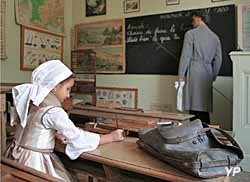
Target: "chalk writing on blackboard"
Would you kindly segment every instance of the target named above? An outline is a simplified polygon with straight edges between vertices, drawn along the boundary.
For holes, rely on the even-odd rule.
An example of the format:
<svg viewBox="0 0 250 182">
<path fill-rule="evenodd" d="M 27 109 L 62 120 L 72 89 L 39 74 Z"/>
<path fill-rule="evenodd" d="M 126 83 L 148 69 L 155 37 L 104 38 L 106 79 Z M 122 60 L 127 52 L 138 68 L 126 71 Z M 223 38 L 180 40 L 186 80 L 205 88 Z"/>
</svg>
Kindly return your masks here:
<svg viewBox="0 0 250 182">
<path fill-rule="evenodd" d="M 142 24 L 138 26 L 128 25 L 129 28 L 128 28 L 126 33 L 127 37 L 126 39 L 126 43 L 151 42 L 158 42 L 162 44 L 167 41 L 175 40 L 179 40 L 180 38 L 180 36 L 178 34 L 176 29 L 177 25 L 173 24 L 169 27 L 158 27 L 158 26 L 153 29 L 150 28 L 146 29 L 148 28 L 145 29 L 146 25 Z M 182 31 L 188 29 L 188 27 L 183 24 L 182 24 L 178 27 L 180 31 Z"/>
</svg>

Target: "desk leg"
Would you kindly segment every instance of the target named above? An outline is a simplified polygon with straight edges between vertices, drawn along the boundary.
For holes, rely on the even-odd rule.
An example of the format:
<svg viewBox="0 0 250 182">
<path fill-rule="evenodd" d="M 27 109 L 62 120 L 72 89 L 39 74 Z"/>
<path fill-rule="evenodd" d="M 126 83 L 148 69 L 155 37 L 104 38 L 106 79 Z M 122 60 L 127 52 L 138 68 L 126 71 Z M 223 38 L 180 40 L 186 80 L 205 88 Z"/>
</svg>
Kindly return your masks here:
<svg viewBox="0 0 250 182">
<path fill-rule="evenodd" d="M 114 180 L 119 178 L 120 174 L 119 176 L 119 170 L 116 169 L 107 165 L 104 165 L 103 163 L 103 167 L 107 180 L 110 181 L 114 181 Z"/>
</svg>

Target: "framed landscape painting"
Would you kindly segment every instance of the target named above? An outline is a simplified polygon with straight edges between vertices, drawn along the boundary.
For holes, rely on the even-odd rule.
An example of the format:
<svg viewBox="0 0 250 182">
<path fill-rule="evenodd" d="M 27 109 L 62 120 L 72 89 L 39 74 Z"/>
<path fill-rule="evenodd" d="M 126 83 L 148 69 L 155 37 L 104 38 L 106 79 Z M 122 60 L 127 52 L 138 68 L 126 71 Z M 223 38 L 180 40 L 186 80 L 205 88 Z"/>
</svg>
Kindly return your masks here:
<svg viewBox="0 0 250 182">
<path fill-rule="evenodd" d="M 74 41 L 74 48 L 77 49 L 84 49 L 92 47 L 100 46 L 121 45 L 122 45 L 124 40 L 123 31 L 124 33 L 123 27 L 124 29 L 123 23 L 124 25 L 123 20 L 119 19 L 120 20 L 113 20 L 105 21 L 90 23 L 76 25 L 74 30 L 75 34 Z"/>
<path fill-rule="evenodd" d="M 73 51 L 72 54 L 72 68 L 75 73 L 124 73 L 125 71 L 125 65 L 124 48 L 121 46 L 117 47 L 104 47 L 88 49 Z"/>
</svg>

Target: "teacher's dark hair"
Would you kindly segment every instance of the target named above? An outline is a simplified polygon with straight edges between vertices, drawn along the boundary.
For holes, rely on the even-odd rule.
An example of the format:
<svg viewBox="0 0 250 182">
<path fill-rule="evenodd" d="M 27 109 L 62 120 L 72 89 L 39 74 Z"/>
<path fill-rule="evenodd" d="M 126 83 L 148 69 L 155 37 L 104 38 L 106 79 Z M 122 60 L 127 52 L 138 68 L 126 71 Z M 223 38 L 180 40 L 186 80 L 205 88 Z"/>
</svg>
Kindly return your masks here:
<svg viewBox="0 0 250 182">
<path fill-rule="evenodd" d="M 203 12 L 197 11 L 192 13 L 192 17 L 196 16 L 194 17 L 199 17 L 203 20 L 201 21 L 206 21 L 206 17 Z"/>
</svg>

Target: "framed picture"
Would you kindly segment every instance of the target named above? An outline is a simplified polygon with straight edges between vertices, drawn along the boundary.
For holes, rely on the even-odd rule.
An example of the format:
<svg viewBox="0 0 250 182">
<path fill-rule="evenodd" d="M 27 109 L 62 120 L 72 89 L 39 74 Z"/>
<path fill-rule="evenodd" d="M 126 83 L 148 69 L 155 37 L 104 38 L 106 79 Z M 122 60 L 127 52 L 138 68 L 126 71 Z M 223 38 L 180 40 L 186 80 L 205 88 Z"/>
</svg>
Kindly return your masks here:
<svg viewBox="0 0 250 182">
<path fill-rule="evenodd" d="M 96 92 L 95 83 L 96 82 L 88 81 L 80 81 L 76 80 L 74 86 L 71 91 L 73 93 L 83 93 L 94 94 Z"/>
<path fill-rule="evenodd" d="M 140 10 L 140 0 L 124 0 L 124 5 L 123 3 L 124 7 L 124 13 L 128 13 L 141 11 Z"/>
<path fill-rule="evenodd" d="M 112 20 L 96 22 L 93 23 L 79 24 L 74 27 L 72 44 L 74 49 L 72 51 L 72 56 L 71 67 L 75 73 L 125 73 L 125 31 L 124 20 L 119 19 L 117 20 Z"/>
<path fill-rule="evenodd" d="M 52 33 L 47 32 L 40 30 L 35 29 L 22 26 L 21 29 L 21 70 L 32 70 L 42 63 L 51 60 L 56 60 L 54 59 L 62 60 L 63 58 L 63 36 Z"/>
<path fill-rule="evenodd" d="M 138 89 L 136 88 L 125 88 L 107 87 L 96 87 L 96 102 L 101 104 L 110 103 L 115 103 L 119 107 L 123 107 L 137 109 L 138 107 Z"/>
<path fill-rule="evenodd" d="M 101 47 L 88 49 L 72 51 L 72 57 L 71 66 L 72 70 L 76 73 L 124 73 L 125 71 L 125 60 L 124 47 L 120 46 L 116 47 Z"/>
<path fill-rule="evenodd" d="M 102 15 L 106 15 L 106 0 L 85 0 L 86 4 L 86 15 L 87 17 L 94 16 Z"/>
<path fill-rule="evenodd" d="M 122 45 L 124 41 L 124 20 L 120 19 L 116 19 L 118 20 L 98 21 L 100 22 L 89 23 L 79 24 L 74 27 L 74 36 L 73 43 L 74 49 L 84 49 L 92 47 L 103 46 L 107 46 Z"/>
<path fill-rule="evenodd" d="M 180 4 L 180 0 L 166 0 L 166 4 L 167 6 L 170 5 L 179 5 Z"/>
<path fill-rule="evenodd" d="M 95 99 L 94 95 L 88 94 L 71 94 L 72 98 L 72 104 L 74 105 L 78 104 L 87 105 L 95 105 Z"/>
</svg>

